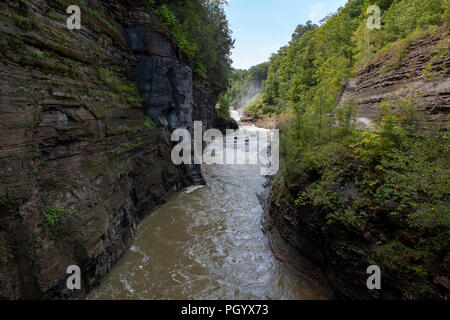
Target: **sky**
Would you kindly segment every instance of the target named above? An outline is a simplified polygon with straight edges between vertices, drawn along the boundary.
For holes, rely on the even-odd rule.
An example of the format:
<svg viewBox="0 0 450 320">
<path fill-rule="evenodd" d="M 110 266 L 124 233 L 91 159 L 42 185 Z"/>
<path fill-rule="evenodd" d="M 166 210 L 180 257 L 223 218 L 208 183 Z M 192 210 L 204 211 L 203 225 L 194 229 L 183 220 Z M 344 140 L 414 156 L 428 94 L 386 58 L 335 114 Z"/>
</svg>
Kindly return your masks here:
<svg viewBox="0 0 450 320">
<path fill-rule="evenodd" d="M 252 66 L 268 61 L 272 53 L 276 53 L 278 49 L 285 45 L 291 40 L 291 36 L 298 24 L 304 24 L 309 20 L 316 24 L 329 13 L 333 13 L 340 7 L 344 6 L 347 0 L 229 0 L 229 4 L 225 6 L 226 13 L 233 33 L 233 37 L 236 41 L 232 56 L 233 63 L 233 67 L 240 69 L 247 69 Z"/>
</svg>

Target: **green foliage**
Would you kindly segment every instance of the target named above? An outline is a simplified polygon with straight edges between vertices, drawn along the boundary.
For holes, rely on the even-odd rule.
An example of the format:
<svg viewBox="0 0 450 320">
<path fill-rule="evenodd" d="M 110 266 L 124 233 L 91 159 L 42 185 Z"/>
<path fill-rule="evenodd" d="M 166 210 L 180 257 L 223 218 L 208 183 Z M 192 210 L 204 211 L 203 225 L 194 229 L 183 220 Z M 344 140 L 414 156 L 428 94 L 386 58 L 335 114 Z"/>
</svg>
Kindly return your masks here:
<svg viewBox="0 0 450 320">
<path fill-rule="evenodd" d="M 29 31 L 33 29 L 34 25 L 30 19 L 28 18 L 17 15 L 11 15 L 13 18 L 17 26 L 24 31 Z"/>
<path fill-rule="evenodd" d="M 153 129 L 156 128 L 156 124 L 154 122 L 151 117 L 146 117 L 146 119 L 144 123 L 144 126 L 149 129 Z"/>
<path fill-rule="evenodd" d="M 118 97 L 130 103 L 136 107 L 141 107 L 142 98 L 140 96 L 138 92 L 137 86 L 134 84 L 127 84 L 120 79 L 116 74 L 116 73 L 108 69 L 100 68 L 98 71 L 101 78 L 105 83 L 108 86 L 113 90 Z"/>
<path fill-rule="evenodd" d="M 122 124 L 114 126 L 115 125 L 107 125 L 106 129 L 107 135 L 111 135 L 134 134 L 146 128 L 148 128 L 146 124 L 151 125 L 151 123 L 147 121 L 149 120 L 135 119 L 137 120 L 129 120 Z"/>
<path fill-rule="evenodd" d="M 427 241 L 420 239 L 412 248 L 405 245 L 397 239 L 382 246 L 376 253 L 375 262 L 384 266 L 385 270 L 392 274 L 400 274 L 399 282 L 406 288 L 405 297 L 419 296 L 432 300 L 434 292 L 432 284 L 429 280 L 430 276 L 430 270 L 434 267 L 433 265 L 436 261 L 436 256 L 444 254 L 449 247 L 449 232 L 442 234 Z M 437 247 L 433 246 L 438 243 Z"/>
<path fill-rule="evenodd" d="M 275 112 L 292 114 L 293 118 L 282 132 L 281 154 L 284 160 L 274 187 L 279 202 L 292 197 L 301 210 L 315 210 L 328 224 L 336 224 L 354 233 L 360 233 L 369 222 L 380 227 L 378 252 L 370 256 L 388 271 L 389 276 L 399 279 L 400 284 L 411 289 L 407 294 L 427 297 L 432 294 L 432 282 L 429 275 L 434 265 L 441 263 L 449 247 L 450 214 L 448 208 L 448 199 L 450 195 L 448 172 L 448 128 L 433 122 L 416 94 L 407 91 L 403 97 L 384 102 L 380 122 L 374 128 L 362 130 L 356 126 L 356 101 L 349 101 L 343 105 L 337 105 L 346 79 L 351 78 L 356 65 L 361 65 L 371 59 L 385 59 L 384 64 L 387 68 L 397 68 L 416 40 L 426 34 L 437 37 L 439 26 L 448 23 L 448 0 L 380 0 L 376 1 L 350 0 L 345 6 L 323 20 L 321 26 L 298 26 L 291 42 L 271 58 L 268 73 L 261 96 L 246 109 L 250 115 L 261 118 Z M 378 4 L 382 9 L 382 30 L 369 30 L 366 25 L 367 17 L 366 8 L 372 4 Z M 434 62 L 443 61 L 448 53 L 448 44 L 443 36 L 430 66 L 423 71 L 430 78 L 435 71 Z"/>
<path fill-rule="evenodd" d="M 381 30 L 369 30 L 366 25 L 367 17 L 366 10 L 358 28 L 353 37 L 353 40 L 356 45 L 355 49 L 356 57 L 361 60 L 366 60 L 375 54 L 381 51 L 394 42 L 404 39 L 412 39 L 412 35 L 417 35 L 433 26 L 440 25 L 448 20 L 444 16 L 446 3 L 448 4 L 448 0 L 427 0 L 429 1 L 415 0 L 387 1 L 378 1 L 383 2 L 381 6 L 382 12 L 382 26 Z M 367 0 L 365 7 L 372 3 Z"/>
<path fill-rule="evenodd" d="M 350 133 L 355 127 L 357 109 L 357 105 L 355 101 L 353 99 L 349 101 L 345 104 L 345 105 L 337 107 L 336 110 L 336 114 L 337 128 L 341 129 L 343 130 L 343 134 L 346 135 Z"/>
<path fill-rule="evenodd" d="M 17 27 L 18 27 L 23 31 L 29 31 L 37 28 L 34 17 L 32 16 L 28 16 L 23 13 L 19 14 L 10 13 L 1 11 L 0 12 L 1 15 L 5 15 L 11 19 Z M 19 12 L 20 13 L 20 9 Z"/>
<path fill-rule="evenodd" d="M 230 52 L 234 44 L 224 11 L 223 6 L 226 2 L 221 0 L 193 0 L 189 1 L 175 0 L 133 0 L 135 4 L 143 5 L 151 9 L 159 18 L 162 24 L 171 34 L 177 41 L 180 47 L 191 60 L 191 67 L 198 78 L 206 80 L 216 89 L 220 92 L 226 89 L 227 84 L 231 69 L 231 65 Z"/>
<path fill-rule="evenodd" d="M 444 7 L 443 20 L 447 25 L 450 23 L 450 1 L 447 0 L 444 2 L 443 9 Z"/>
<path fill-rule="evenodd" d="M 257 119 L 263 116 L 262 105 L 262 104 L 255 103 L 247 107 L 245 111 L 245 114 L 252 118 Z"/>
<path fill-rule="evenodd" d="M 406 37 L 408 34 L 416 29 L 439 24 L 444 21 L 442 19 L 442 14 L 444 10 L 444 2 L 447 0 L 429 0 L 425 1 L 419 0 L 395 1 L 390 8 L 383 15 L 384 25 L 382 29 L 383 35 L 387 42 L 395 41 Z"/>
<path fill-rule="evenodd" d="M 269 63 L 263 63 L 252 67 L 248 70 L 241 70 L 235 69 L 233 70 L 229 88 L 227 92 L 227 96 L 230 100 L 230 104 L 236 109 L 245 108 L 257 102 L 259 98 L 259 93 L 263 90 L 265 79 L 266 81 L 269 65 Z"/>
<path fill-rule="evenodd" d="M 102 10 L 96 10 L 92 9 L 87 6 L 83 5 L 83 10 L 88 13 L 88 20 L 91 26 L 93 26 L 95 30 L 99 33 L 102 31 L 106 32 L 111 38 L 119 43 L 124 44 L 124 39 L 122 34 L 117 27 L 112 25 L 109 18 L 105 14 Z M 96 29 L 100 27 L 102 29 Z"/>
<path fill-rule="evenodd" d="M 113 71 L 106 69 L 99 69 L 99 74 L 104 82 L 112 89 L 119 93 L 137 94 L 137 89 L 135 85 L 128 85 L 122 82 Z"/>
<path fill-rule="evenodd" d="M 45 211 L 44 215 L 47 222 L 49 226 L 54 227 L 59 224 L 60 221 L 62 216 L 67 215 L 73 215 L 77 213 L 73 210 L 69 210 L 59 206 L 55 205 L 53 205 Z"/>
<path fill-rule="evenodd" d="M 224 94 L 220 96 L 218 102 L 219 109 L 217 111 L 218 115 L 224 120 L 227 121 L 231 119 L 230 112 L 230 105 L 231 105 L 229 97 L 226 95 Z"/>
<path fill-rule="evenodd" d="M 4 38 L 0 38 L 0 53 L 4 54 L 3 53 L 8 49 L 8 40 Z"/>
<path fill-rule="evenodd" d="M 168 6 L 164 4 L 155 10 L 155 12 L 159 17 L 161 22 L 167 29 L 171 31 L 171 33 L 177 41 L 181 49 L 192 58 L 196 56 L 199 50 L 197 45 L 191 43 L 187 40 L 178 20 L 168 7 Z"/>
<path fill-rule="evenodd" d="M 282 110 L 278 108 L 275 106 L 264 103 L 263 98 L 264 97 L 260 94 L 254 97 L 254 99 L 250 100 L 249 105 L 245 110 L 245 114 L 250 117 L 256 119 L 260 119 L 280 114 Z"/>
<path fill-rule="evenodd" d="M 430 127 L 430 120 L 422 111 L 413 94 L 383 105 L 384 115 L 377 131 L 362 131 L 350 129 L 344 122 L 329 130 L 332 137 L 326 143 L 304 146 L 301 154 L 293 152 L 289 154 L 289 164 L 293 163 L 302 170 L 314 174 L 317 178 L 298 195 L 297 206 L 313 206 L 328 214 L 326 218 L 330 224 L 337 223 L 357 232 L 369 221 L 386 224 L 387 237 L 408 238 L 408 242 L 395 245 L 391 241 L 380 239 L 384 245 L 378 254 L 377 262 L 398 277 L 405 286 L 409 286 L 408 281 L 415 286 L 420 275 L 423 287 L 411 287 L 415 293 L 430 294 L 422 291 L 430 285 L 425 276 L 434 264 L 438 263 L 450 248 L 450 242 L 442 235 L 450 232 L 450 214 L 447 200 L 450 195 L 448 172 L 448 135 L 444 127 Z M 293 183 L 298 177 L 294 176 L 285 176 Z M 421 258 L 406 258 L 410 253 Z M 426 125 L 430 128 L 427 130 L 421 129 Z M 298 139 L 292 144 L 299 145 Z"/>
<path fill-rule="evenodd" d="M 307 21 L 306 25 L 298 25 L 294 33 L 293 32 L 291 43 L 293 42 L 297 42 L 301 39 L 304 34 L 312 30 L 318 26 L 314 24 L 313 25 L 312 21 Z"/>
<path fill-rule="evenodd" d="M 319 92 L 324 93 L 322 110 L 315 116 L 316 121 L 320 122 L 321 114 L 331 112 L 330 107 L 334 98 L 340 91 L 342 78 L 351 76 L 353 65 L 360 64 L 380 52 L 392 47 L 393 57 L 391 67 L 398 66 L 409 47 L 421 34 L 430 30 L 431 26 L 440 25 L 446 21 L 445 14 L 449 9 L 447 0 L 432 0 L 428 1 L 416 0 L 401 0 L 397 1 L 385 0 L 375 1 L 382 9 L 382 30 L 368 30 L 366 23 L 368 16 L 366 10 L 374 1 L 352 0 L 335 14 L 329 16 L 323 20 L 324 24 L 319 28 L 310 24 L 298 27 L 289 45 L 280 49 L 278 53 L 271 58 L 269 71 L 263 94 L 263 103 L 276 106 L 281 110 L 294 109 L 303 114 L 306 106 L 319 103 L 317 96 Z M 426 75 L 430 74 L 432 70 L 425 70 Z M 311 120 L 313 115 L 309 114 Z"/>
</svg>

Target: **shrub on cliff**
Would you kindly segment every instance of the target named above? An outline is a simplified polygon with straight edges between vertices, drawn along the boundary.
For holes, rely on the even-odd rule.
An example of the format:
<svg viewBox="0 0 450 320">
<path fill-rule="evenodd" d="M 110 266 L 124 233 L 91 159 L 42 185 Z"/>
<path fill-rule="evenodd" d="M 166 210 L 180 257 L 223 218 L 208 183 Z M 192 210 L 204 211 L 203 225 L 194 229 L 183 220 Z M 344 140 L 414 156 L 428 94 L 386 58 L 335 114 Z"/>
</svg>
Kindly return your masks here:
<svg viewBox="0 0 450 320">
<path fill-rule="evenodd" d="M 52 227 L 56 226 L 59 222 L 62 216 L 68 214 L 72 215 L 76 213 L 72 210 L 69 210 L 59 206 L 54 205 L 47 209 L 44 214 L 46 220 L 48 224 Z"/>
<path fill-rule="evenodd" d="M 230 55 L 234 42 L 231 37 L 231 32 L 223 8 L 226 1 L 220 0 L 209 1 L 205 0 L 193 0 L 189 1 L 175 0 L 132 0 L 132 3 L 144 5 L 152 10 L 159 18 L 163 26 L 167 28 L 177 41 L 180 47 L 193 61 L 191 66 L 197 77 L 208 80 L 211 85 L 217 90 L 222 91 L 226 88 L 228 79 L 231 71 L 231 62 Z"/>
<path fill-rule="evenodd" d="M 230 100 L 227 95 L 222 94 L 219 98 L 218 103 L 218 108 L 217 112 L 220 118 L 221 118 L 226 121 L 230 120 L 231 118 L 230 113 L 230 109 L 231 103 L 230 105 Z"/>
</svg>

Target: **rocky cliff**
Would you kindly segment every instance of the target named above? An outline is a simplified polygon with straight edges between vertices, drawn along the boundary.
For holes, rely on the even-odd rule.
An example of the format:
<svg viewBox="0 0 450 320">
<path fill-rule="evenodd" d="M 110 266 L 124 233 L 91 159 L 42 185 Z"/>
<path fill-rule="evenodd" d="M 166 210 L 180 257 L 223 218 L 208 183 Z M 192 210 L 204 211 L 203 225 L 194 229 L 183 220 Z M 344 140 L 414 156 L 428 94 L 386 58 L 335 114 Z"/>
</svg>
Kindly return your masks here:
<svg viewBox="0 0 450 320">
<path fill-rule="evenodd" d="M 329 223 L 326 217 L 330 213 L 311 203 L 301 205 L 295 202 L 296 196 L 317 180 L 319 173 L 302 171 L 297 174 L 295 183 L 287 183 L 280 174 L 273 182 L 267 184 L 266 189 L 259 197 L 265 210 L 264 229 L 269 236 L 272 247 L 277 257 L 284 261 L 301 276 L 314 282 L 331 296 L 340 299 L 447 299 L 450 291 L 450 283 L 448 279 L 450 252 L 444 253 L 443 257 L 430 268 L 426 270 L 416 270 L 416 280 L 421 272 L 426 271 L 425 276 L 430 285 L 427 290 L 421 291 L 422 280 L 409 282 L 400 275 L 383 269 L 382 278 L 382 290 L 368 290 L 366 283 L 369 276 L 366 272 L 367 267 L 377 263 L 372 260 L 379 247 L 378 236 L 394 234 L 394 229 L 384 217 L 376 221 L 366 221 L 358 230 L 350 229 L 339 223 Z M 431 114 L 432 123 L 447 123 L 450 100 L 449 29 L 442 30 L 418 37 L 378 56 L 359 68 L 354 79 L 346 81 L 340 99 L 340 105 L 353 100 L 358 108 L 358 117 L 369 119 L 376 123 L 380 120 L 382 102 L 403 95 L 416 95 L 419 101 L 418 105 Z M 341 187 L 337 182 L 339 195 L 348 200 L 358 196 L 357 186 L 349 184 Z M 419 233 L 409 234 L 404 241 L 414 243 Z M 405 255 L 405 264 L 412 260 Z M 350 165 L 348 175 L 353 173 Z M 416 251 L 409 251 L 412 256 Z"/>
<path fill-rule="evenodd" d="M 449 113 L 450 99 L 450 56 L 449 51 L 450 43 L 449 30 L 444 27 L 435 32 L 419 36 L 402 42 L 357 68 L 354 79 L 345 80 L 342 92 L 338 104 L 344 104 L 350 100 L 354 100 L 358 107 L 358 118 L 363 119 L 370 119 L 376 123 L 380 120 L 381 112 L 381 103 L 406 94 L 419 96 L 421 104 L 433 114 L 432 120 L 438 122 L 444 122 L 443 116 Z"/>
<path fill-rule="evenodd" d="M 191 128 L 194 120 L 202 120 L 205 127 L 213 126 L 217 120 L 215 106 L 218 93 L 208 89 L 208 84 L 194 79 L 187 59 L 170 35 L 158 25 L 156 18 L 141 8 L 132 8 L 126 1 L 6 0 L 0 4 L 0 298 L 13 299 L 48 298 L 65 298 L 81 296 L 99 281 L 123 253 L 139 221 L 176 191 L 201 180 L 198 167 L 191 168 L 173 165 L 170 159 L 171 148 L 170 133 L 173 128 Z M 73 292 L 66 289 L 66 268 L 71 265 L 80 265 L 82 274 L 82 290 Z M 69 31 L 66 27 L 66 8 L 72 4 L 79 4 L 82 12 L 82 29 Z"/>
</svg>

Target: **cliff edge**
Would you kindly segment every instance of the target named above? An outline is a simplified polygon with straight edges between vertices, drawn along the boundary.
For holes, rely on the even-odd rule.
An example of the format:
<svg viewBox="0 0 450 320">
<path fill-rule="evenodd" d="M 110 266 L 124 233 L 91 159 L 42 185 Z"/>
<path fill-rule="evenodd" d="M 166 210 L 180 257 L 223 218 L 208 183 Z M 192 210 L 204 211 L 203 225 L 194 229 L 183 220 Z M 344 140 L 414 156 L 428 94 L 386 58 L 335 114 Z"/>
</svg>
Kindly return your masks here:
<svg viewBox="0 0 450 320">
<path fill-rule="evenodd" d="M 68 0 L 37 0 L 33 1 L 3 1 L 0 5 L 0 195 L 0 299 L 67 298 L 81 297 L 100 280 L 125 251 L 139 221 L 175 192 L 194 183 L 202 183 L 200 167 L 175 166 L 171 160 L 171 131 L 176 128 L 193 128 L 193 121 L 202 120 L 205 127 L 213 127 L 218 119 L 215 108 L 218 94 L 203 81 L 195 80 L 187 57 L 154 15 L 143 8 L 132 7 L 127 1 L 80 1 L 82 29 L 69 31 L 66 27 Z M 71 265 L 81 266 L 82 290 L 73 292 L 66 288 L 67 268 Z"/>
</svg>

